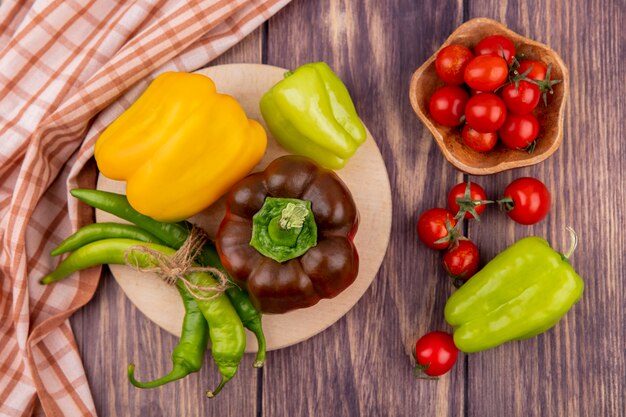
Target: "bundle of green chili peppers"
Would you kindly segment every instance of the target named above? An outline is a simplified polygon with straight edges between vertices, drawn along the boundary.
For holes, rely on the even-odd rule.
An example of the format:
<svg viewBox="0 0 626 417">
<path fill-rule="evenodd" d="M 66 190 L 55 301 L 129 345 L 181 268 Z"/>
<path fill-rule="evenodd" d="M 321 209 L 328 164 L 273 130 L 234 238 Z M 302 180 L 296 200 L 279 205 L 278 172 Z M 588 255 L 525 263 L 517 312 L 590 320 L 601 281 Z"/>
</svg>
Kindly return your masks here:
<svg viewBox="0 0 626 417">
<path fill-rule="evenodd" d="M 222 378 L 216 389 L 207 392 L 208 397 L 215 396 L 235 374 L 244 352 L 246 342 L 244 326 L 256 335 L 259 349 L 253 366 L 262 367 L 265 359 L 266 345 L 261 323 L 261 315 L 252 304 L 247 295 L 236 286 L 229 286 L 225 293 L 217 295 L 209 291 L 191 294 L 185 285 L 178 279 L 176 286 L 184 304 L 185 312 L 180 340 L 172 353 L 173 368 L 169 374 L 149 382 L 138 382 L 134 375 L 134 363 L 128 366 L 129 381 L 135 386 L 141 388 L 153 388 L 184 377 L 201 369 L 209 339 L 211 340 L 211 352 Z M 132 249 L 139 245 L 169 256 L 182 246 L 189 236 L 192 226 L 189 222 L 169 223 L 159 222 L 134 210 L 124 195 L 89 189 L 75 189 L 70 192 L 73 196 L 90 205 L 134 224 L 100 223 L 85 226 L 67 239 L 50 253 L 54 256 L 73 251 L 56 269 L 40 280 L 43 285 L 58 281 L 76 271 L 103 264 L 125 264 L 129 262 L 142 268 L 154 266 L 156 261 L 151 254 Z M 215 267 L 228 276 L 221 263 L 212 243 L 206 243 L 195 260 L 199 265 Z M 192 272 L 185 277 L 192 284 L 202 288 L 214 288 L 218 284 L 211 274 L 206 272 Z"/>
</svg>

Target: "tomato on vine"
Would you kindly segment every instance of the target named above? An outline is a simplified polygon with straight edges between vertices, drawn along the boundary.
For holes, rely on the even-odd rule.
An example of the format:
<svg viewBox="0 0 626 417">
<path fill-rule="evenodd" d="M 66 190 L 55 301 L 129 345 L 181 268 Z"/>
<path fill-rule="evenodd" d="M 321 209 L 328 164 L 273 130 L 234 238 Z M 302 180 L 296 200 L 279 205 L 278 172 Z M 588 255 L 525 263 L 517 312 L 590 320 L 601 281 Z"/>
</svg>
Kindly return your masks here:
<svg viewBox="0 0 626 417">
<path fill-rule="evenodd" d="M 455 227 L 457 222 L 452 212 L 442 208 L 433 208 L 424 212 L 420 217 L 417 223 L 417 232 L 420 240 L 429 247 L 438 250 L 442 250 L 448 248 L 450 244 L 458 239 L 458 232 Z"/>
<path fill-rule="evenodd" d="M 462 45 L 453 44 L 445 47 L 438 53 L 435 62 L 435 69 L 439 77 L 446 83 L 452 85 L 458 85 L 463 84 L 464 71 L 469 61 L 473 59 L 474 55 L 470 49 Z"/>
<path fill-rule="evenodd" d="M 545 218 L 549 211 L 551 199 L 550 193 L 544 183 L 537 179 L 530 177 L 522 177 L 511 182 L 505 189 L 503 199 L 497 201 L 501 209 L 503 209 L 511 219 L 518 223 L 526 225 L 534 224 Z"/>
<path fill-rule="evenodd" d="M 431 377 L 436 377 L 449 372 L 456 362 L 458 355 L 458 349 L 454 344 L 452 335 L 439 331 L 434 331 L 426 334 L 419 339 L 416 343 L 414 356 L 417 363 L 415 370 L 417 376 L 423 373 Z"/>
<path fill-rule="evenodd" d="M 462 239 L 464 240 L 459 240 L 457 245 L 448 249 L 443 257 L 443 264 L 444 268 L 448 274 L 454 281 L 454 285 L 458 287 L 465 281 L 469 279 L 478 271 L 479 263 L 479 252 L 477 247 L 470 239 Z"/>
<path fill-rule="evenodd" d="M 539 81 L 546 79 L 547 70 L 547 66 L 541 62 L 534 60 L 527 59 L 519 62 L 519 66 L 516 71 L 520 74 L 526 73 L 526 77 L 529 79 Z"/>
<path fill-rule="evenodd" d="M 450 211 L 455 214 L 455 218 L 460 219 L 469 219 L 473 218 L 479 220 L 487 205 L 494 202 L 487 199 L 486 192 L 481 186 L 470 181 L 459 183 L 452 188 L 448 194 L 447 200 Z"/>
<path fill-rule="evenodd" d="M 548 94 L 553 94 L 553 86 L 561 82 L 563 80 L 553 80 L 551 77 L 551 64 L 547 66 L 542 62 L 534 60 L 523 60 L 519 63 L 519 67 L 515 70 L 519 74 L 523 74 L 528 79 L 532 80 L 536 83 L 543 98 L 544 104 L 546 107 Z"/>
<path fill-rule="evenodd" d="M 539 102 L 541 97 L 539 86 L 531 81 L 519 80 L 520 81 L 510 83 L 504 86 L 501 91 L 502 98 L 508 110 L 516 114 L 526 114 L 531 112 L 535 109 Z"/>
</svg>

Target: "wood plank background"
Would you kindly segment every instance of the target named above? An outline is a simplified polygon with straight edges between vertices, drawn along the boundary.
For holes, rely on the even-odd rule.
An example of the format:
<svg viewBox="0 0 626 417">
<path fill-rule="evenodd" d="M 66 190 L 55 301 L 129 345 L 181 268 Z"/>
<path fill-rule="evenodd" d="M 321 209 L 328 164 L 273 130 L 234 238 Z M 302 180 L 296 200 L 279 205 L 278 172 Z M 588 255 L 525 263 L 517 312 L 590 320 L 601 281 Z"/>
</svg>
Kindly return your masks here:
<svg viewBox="0 0 626 417">
<path fill-rule="evenodd" d="M 126 382 L 126 363 L 137 362 L 137 376 L 146 378 L 167 372 L 176 340 L 145 318 L 126 298 L 106 269 L 94 299 L 71 319 L 100 416 L 184 416 L 207 415 L 234 416 L 398 416 L 626 416 L 626 328 L 624 282 L 626 171 L 624 74 L 621 69 L 626 41 L 624 33 L 626 5 L 623 0 L 524 1 L 380 0 L 294 0 L 285 9 L 213 64 L 240 62 L 266 63 L 290 68 L 316 60 L 326 60 L 346 82 L 362 118 L 375 137 L 387 164 L 394 200 L 392 234 L 388 252 L 377 279 L 355 308 L 329 329 L 299 345 L 269 353 L 266 367 L 261 371 L 252 370 L 252 357 L 247 354 L 238 374 L 215 400 L 203 399 L 204 390 L 217 384 L 217 370 L 210 362 L 201 372 L 156 390 L 137 390 Z M 566 225 L 572 226 L 581 238 L 572 262 L 587 284 L 583 297 L 563 321 L 544 335 L 476 354 L 461 355 L 453 371 L 436 382 L 413 379 L 411 350 L 417 337 L 430 330 L 449 330 L 443 318 L 443 305 L 453 289 L 441 269 L 440 256 L 417 242 L 414 226 L 421 211 L 444 204 L 447 190 L 465 177 L 444 161 L 431 136 L 412 113 L 407 94 L 411 73 L 435 51 L 453 29 L 467 19 L 481 16 L 495 18 L 515 31 L 548 44 L 558 51 L 570 69 L 571 83 L 564 144 L 550 159 L 536 166 L 487 177 L 470 177 L 495 198 L 513 178 L 529 175 L 542 179 L 552 191 L 553 207 L 547 219 L 532 227 L 515 225 L 496 210 L 488 210 L 480 224 L 470 224 L 467 234 L 478 244 L 485 262 L 516 240 L 532 234 L 546 237 L 557 248 L 567 247 Z"/>
</svg>

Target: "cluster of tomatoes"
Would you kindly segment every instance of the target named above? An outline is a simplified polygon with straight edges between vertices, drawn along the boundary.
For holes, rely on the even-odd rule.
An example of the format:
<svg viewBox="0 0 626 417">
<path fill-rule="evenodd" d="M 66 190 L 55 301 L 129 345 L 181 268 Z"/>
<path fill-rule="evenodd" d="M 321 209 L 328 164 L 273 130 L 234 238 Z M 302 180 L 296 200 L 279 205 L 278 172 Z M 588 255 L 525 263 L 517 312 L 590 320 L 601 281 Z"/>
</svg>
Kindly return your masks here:
<svg viewBox="0 0 626 417">
<path fill-rule="evenodd" d="M 461 285 L 478 271 L 479 263 L 479 248 L 470 240 L 462 236 L 462 222 L 466 219 L 479 219 L 489 204 L 496 203 L 515 222 L 526 225 L 534 224 L 545 218 L 550 208 L 550 193 L 544 183 L 533 177 L 522 177 L 513 181 L 505 188 L 502 198 L 496 201 L 488 200 L 485 190 L 480 185 L 468 181 L 457 184 L 449 192 L 447 198 L 448 208 L 431 208 L 422 213 L 417 222 L 417 231 L 419 239 L 430 248 L 438 250 L 446 250 L 443 256 L 443 267 L 452 279 L 455 286 Z M 418 370 L 429 376 L 439 376 L 449 371 L 455 363 L 458 352 L 451 335 L 444 332 L 430 332 L 417 341 L 415 355 Z"/>
<path fill-rule="evenodd" d="M 436 90 L 430 99 L 429 110 L 431 117 L 439 124 L 452 127 L 459 126 L 465 123 L 461 134 L 464 144 L 479 152 L 485 152 L 491 150 L 500 138 L 507 148 L 533 150 L 540 130 L 539 122 L 532 112 L 537 106 L 542 96 L 547 107 L 547 93 L 553 94 L 552 87 L 561 80 L 551 80 L 550 73 L 552 68 L 539 61 L 527 59 L 517 60 L 514 43 L 509 39 L 500 35 L 492 35 L 481 40 L 474 48 L 473 52 L 465 46 L 457 44 L 448 45 L 438 53 L 435 62 L 435 68 L 438 75 L 447 85 Z"/>
</svg>

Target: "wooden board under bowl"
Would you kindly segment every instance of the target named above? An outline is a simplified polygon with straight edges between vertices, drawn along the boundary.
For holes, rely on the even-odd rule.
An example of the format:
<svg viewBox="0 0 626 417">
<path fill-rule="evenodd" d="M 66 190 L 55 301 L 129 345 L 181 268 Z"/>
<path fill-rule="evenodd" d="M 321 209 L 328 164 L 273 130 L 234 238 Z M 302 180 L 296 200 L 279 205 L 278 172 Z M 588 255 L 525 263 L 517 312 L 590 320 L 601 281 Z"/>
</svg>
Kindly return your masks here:
<svg viewBox="0 0 626 417">
<path fill-rule="evenodd" d="M 363 295 L 374 279 L 386 252 L 391 228 L 391 197 L 389 180 L 385 165 L 377 145 L 368 130 L 368 138 L 344 168 L 337 173 L 352 192 L 360 214 L 360 225 L 354 241 L 360 257 L 360 268 L 358 276 L 353 284 L 335 298 L 322 300 L 314 306 L 279 315 L 263 315 L 263 325 L 269 350 L 278 349 L 301 342 L 317 334 L 333 324 L 347 313 Z M 170 333 L 180 336 L 184 310 L 178 292 L 154 274 L 141 273 L 124 266 L 110 265 L 112 274 L 132 303 L 151 320 Z M 197 72 L 211 77 L 216 84 L 218 92 L 230 95 L 237 99 L 249 117 L 258 121 L 266 128 L 259 109 L 260 98 L 269 88 L 283 77 L 285 69 L 259 64 L 233 64 L 206 68 Z M 214 237 L 225 210 L 223 199 L 189 220 L 206 230 L 210 237 Z M 265 155 L 254 171 L 261 171 L 275 158 L 287 154 L 268 133 L 268 147 Z M 97 189 L 125 194 L 125 183 L 111 180 L 99 174 Z M 123 220 L 96 209 L 96 222 L 121 221 Z M 246 352 L 256 352 L 257 345 L 253 333 L 247 332 Z"/>
</svg>

